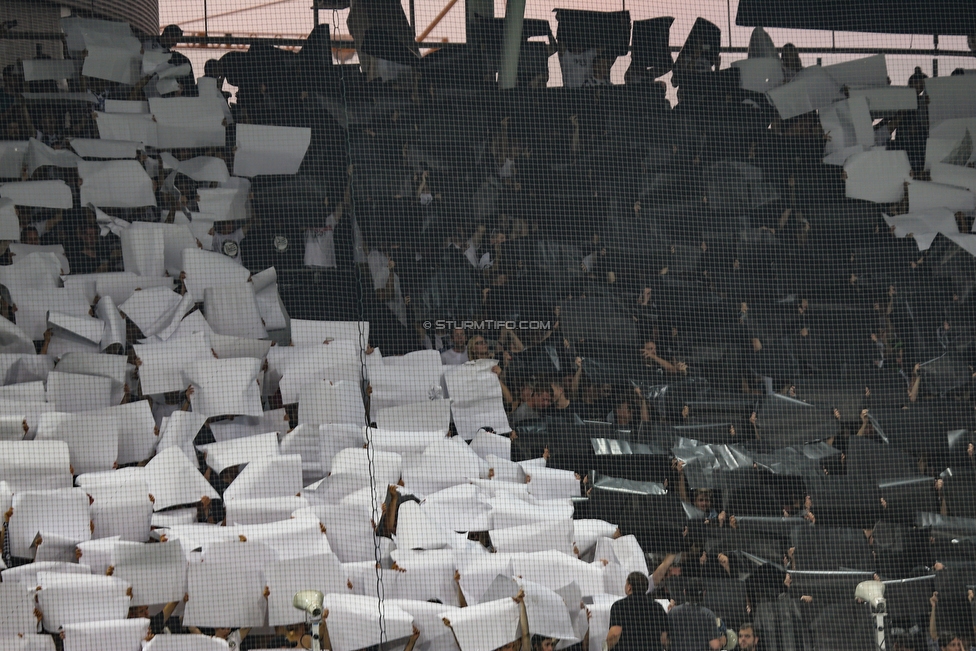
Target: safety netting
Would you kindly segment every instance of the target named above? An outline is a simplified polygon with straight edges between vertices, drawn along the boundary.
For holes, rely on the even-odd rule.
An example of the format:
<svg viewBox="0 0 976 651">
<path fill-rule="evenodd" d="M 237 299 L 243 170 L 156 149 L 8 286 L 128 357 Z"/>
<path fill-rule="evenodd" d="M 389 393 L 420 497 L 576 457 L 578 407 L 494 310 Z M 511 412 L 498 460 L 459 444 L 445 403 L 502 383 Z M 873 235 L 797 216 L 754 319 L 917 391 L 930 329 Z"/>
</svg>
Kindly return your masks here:
<svg viewBox="0 0 976 651">
<path fill-rule="evenodd" d="M 968 2 L 739 1 L 626 4 L 393 0 L 149 2 L 6 0 L 0 6 L 0 537 L 0 651 L 205 651 L 290 648 L 393 651 L 755 651 L 963 650 L 975 645 L 976 529 L 976 235 L 972 234 L 976 203 L 976 12 Z"/>
</svg>

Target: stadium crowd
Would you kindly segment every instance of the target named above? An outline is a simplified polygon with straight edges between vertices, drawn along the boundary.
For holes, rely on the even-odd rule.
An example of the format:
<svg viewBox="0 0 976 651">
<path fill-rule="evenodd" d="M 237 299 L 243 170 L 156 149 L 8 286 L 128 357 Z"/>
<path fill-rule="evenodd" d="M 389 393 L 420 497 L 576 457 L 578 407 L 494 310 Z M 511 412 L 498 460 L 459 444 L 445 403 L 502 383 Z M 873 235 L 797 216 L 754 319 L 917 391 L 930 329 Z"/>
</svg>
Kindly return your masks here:
<svg viewBox="0 0 976 651">
<path fill-rule="evenodd" d="M 307 649 L 316 631 L 330 649 L 670 651 L 872 649 L 958 651 L 976 646 L 972 606 L 976 576 L 976 445 L 973 398 L 976 176 L 972 138 L 976 75 L 929 79 L 918 68 L 905 87 L 891 86 L 883 57 L 805 69 L 796 48 L 755 29 L 747 59 L 722 68 L 719 28 L 700 18 L 675 60 L 670 53 L 670 17 L 631 23 L 628 13 L 558 11 L 559 32 L 526 20 L 516 89 L 497 89 L 503 21 L 486 21 L 468 45 L 420 55 L 397 21 L 350 21 L 361 65 L 334 66 L 328 26 L 317 27 L 297 53 L 261 44 L 208 61 L 199 80 L 177 46 L 184 34 L 171 24 L 157 38 L 139 39 L 120 23 L 66 18 L 63 59 L 42 56 L 5 67 L 0 102 L 0 369 L 0 505 L 4 514 L 0 607 L 0 649 Z M 322 592 L 322 626 L 291 603 L 304 589 Z M 549 56 L 558 56 L 564 87 L 547 88 Z M 630 51 L 624 85 L 609 84 L 610 69 Z"/>
</svg>

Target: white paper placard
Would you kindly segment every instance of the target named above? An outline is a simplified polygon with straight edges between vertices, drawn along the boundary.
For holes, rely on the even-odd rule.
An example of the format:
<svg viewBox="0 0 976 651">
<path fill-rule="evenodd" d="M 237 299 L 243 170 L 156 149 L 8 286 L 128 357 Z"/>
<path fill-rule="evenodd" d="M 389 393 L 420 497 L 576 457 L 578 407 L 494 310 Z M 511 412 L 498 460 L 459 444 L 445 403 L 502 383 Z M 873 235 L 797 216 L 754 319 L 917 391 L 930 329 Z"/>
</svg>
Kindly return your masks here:
<svg viewBox="0 0 976 651">
<path fill-rule="evenodd" d="M 218 442 L 250 437 L 275 431 L 280 437 L 288 431 L 289 423 L 286 408 L 278 409 L 264 412 L 261 417 L 239 416 L 229 419 L 210 423 L 210 427 L 216 441 Z"/>
<path fill-rule="evenodd" d="M 294 346 L 317 345 L 329 340 L 358 342 L 363 341 L 368 341 L 369 331 L 369 323 L 352 321 L 316 321 L 293 319 L 291 323 L 291 338 Z"/>
<path fill-rule="evenodd" d="M 90 307 L 87 299 L 82 292 L 63 288 L 61 289 L 37 289 L 32 291 L 32 298 L 28 300 L 19 300 L 15 295 L 15 301 L 18 306 L 17 318 L 18 324 L 33 341 L 44 339 L 44 333 L 47 328 L 47 316 L 49 312 L 53 311 L 76 317 L 85 317 L 89 315 Z"/>
<path fill-rule="evenodd" d="M 888 74 L 885 57 L 881 54 L 822 67 L 823 69 L 838 85 L 850 88 L 867 88 L 884 87 L 888 85 Z"/>
<path fill-rule="evenodd" d="M 400 431 L 431 431 L 447 433 L 450 425 L 451 409 L 451 401 L 446 399 L 437 399 L 401 405 L 377 410 L 377 424 L 381 429 Z"/>
<path fill-rule="evenodd" d="M 22 63 L 24 72 L 24 79 L 27 81 L 60 80 L 74 79 L 78 76 L 77 61 L 70 59 L 24 59 Z"/>
<path fill-rule="evenodd" d="M 369 509 L 360 505 L 341 504 L 324 504 L 313 507 L 315 513 L 325 527 L 330 547 L 341 562 L 371 561 L 375 563 L 374 532 L 370 522 Z"/>
<path fill-rule="evenodd" d="M 402 599 L 386 599 L 386 603 L 394 605 L 402 609 L 413 617 L 413 623 L 420 632 L 416 648 L 423 648 L 432 651 L 460 651 L 450 629 L 443 624 L 443 615 L 450 620 L 457 609 L 446 609 L 445 605 L 416 600 Z"/>
<path fill-rule="evenodd" d="M 0 141 L 0 178 L 13 179 L 20 179 L 22 175 L 25 160 L 28 148 L 28 141 Z"/>
<path fill-rule="evenodd" d="M 293 596 L 298 592 L 305 589 L 315 589 L 327 594 L 332 593 L 341 594 L 349 591 L 346 586 L 348 578 L 337 558 L 331 553 L 307 557 L 275 562 L 265 567 L 264 574 L 269 591 L 268 604 L 268 624 L 272 626 L 296 624 L 304 621 L 304 614 L 292 607 Z"/>
<path fill-rule="evenodd" d="M 911 110 L 916 110 L 918 105 L 918 95 L 914 89 L 907 87 L 884 86 L 876 88 L 854 89 L 850 91 L 849 98 L 864 97 L 867 101 L 869 109 L 873 112 L 893 112 Z"/>
<path fill-rule="evenodd" d="M 864 150 L 871 148 L 874 144 L 874 135 L 871 116 L 866 99 L 862 97 L 838 102 L 824 109 L 820 110 L 819 114 L 822 127 L 827 138 L 825 149 L 827 155 L 858 145 Z"/>
<path fill-rule="evenodd" d="M 119 100 L 105 99 L 105 112 L 113 114 L 149 114 L 149 105 L 147 101 L 131 100 Z M 149 144 L 144 142 L 140 144 Z"/>
<path fill-rule="evenodd" d="M 118 546 L 113 554 L 114 576 L 126 581 L 132 585 L 132 605 L 147 605 L 168 603 L 181 600 L 186 591 L 186 560 L 179 542 L 173 541 L 150 545 L 136 546 Z"/>
<path fill-rule="evenodd" d="M 44 255 L 36 259 L 43 259 L 48 263 L 52 269 L 59 267 L 62 274 L 68 274 L 70 271 L 69 263 L 65 254 L 64 248 L 62 244 L 44 245 L 35 245 L 18 242 L 10 245 L 11 256 L 14 262 L 21 262 L 26 258 L 34 254 L 51 254 L 57 259 L 57 265 L 54 264 L 49 255 Z"/>
<path fill-rule="evenodd" d="M 939 183 L 917 181 L 913 181 L 908 184 L 909 209 L 913 214 L 939 208 L 947 208 L 955 212 L 961 211 L 966 212 L 976 209 L 976 196 L 967 189 Z"/>
<path fill-rule="evenodd" d="M 851 156 L 843 166 L 846 176 L 846 194 L 847 198 L 860 199 L 880 203 L 891 203 L 901 201 L 905 194 L 904 183 L 910 179 L 911 166 L 906 153 L 902 151 L 873 150 Z"/>
<path fill-rule="evenodd" d="M 0 414 L 8 416 L 16 416 L 26 418 L 29 428 L 27 438 L 30 439 L 36 435 L 37 428 L 39 424 L 41 414 L 48 413 L 54 411 L 54 406 L 46 402 L 30 402 L 15 400 L 8 400 L 0 399 Z"/>
<path fill-rule="evenodd" d="M 29 176 L 33 176 L 37 168 L 44 166 L 50 166 L 62 168 L 76 168 L 80 157 L 72 151 L 64 149 L 54 149 L 32 137 L 28 143 L 27 170 Z"/>
<path fill-rule="evenodd" d="M 403 480 L 410 491 L 418 491 L 423 495 L 428 495 L 453 485 L 488 477 L 488 464 L 477 456 L 460 438 L 450 438 L 431 443 L 420 457 L 412 459 L 403 469 Z"/>
<path fill-rule="evenodd" d="M 175 506 L 198 503 L 202 497 L 218 499 L 219 495 L 200 473 L 197 468 L 178 447 L 170 447 L 158 453 L 147 465 L 147 480 L 150 492 L 154 498 L 154 509 L 158 511 Z"/>
<path fill-rule="evenodd" d="M 184 611 L 183 622 L 185 626 L 224 627 L 228 628 L 259 627 L 265 624 L 267 603 L 263 595 L 264 581 L 261 569 L 250 564 L 230 562 L 204 562 L 189 564 L 187 574 L 189 600 Z"/>
<path fill-rule="evenodd" d="M 13 384 L 38 381 L 45 381 L 49 372 L 54 369 L 54 361 L 46 356 L 37 355 L 35 351 L 24 354 L 0 354 L 0 375 L 3 379 L 3 384 Z"/>
<path fill-rule="evenodd" d="M 189 397 L 193 410 L 209 417 L 225 415 L 239 415 L 260 416 L 264 413 L 261 401 L 261 389 L 256 380 L 261 370 L 261 361 L 251 358 L 213 359 L 212 357 L 194 362 L 184 373 L 187 384 L 193 386 L 193 393 Z"/>
<path fill-rule="evenodd" d="M 965 166 L 940 163 L 934 163 L 931 167 L 931 177 L 934 182 L 947 185 L 965 188 L 972 192 L 976 192 L 976 169 Z"/>
<path fill-rule="evenodd" d="M 308 500 L 293 495 L 287 497 L 265 498 L 243 498 L 225 502 L 227 524 L 240 525 L 257 525 L 277 523 L 289 520 L 297 510 L 308 508 Z"/>
<path fill-rule="evenodd" d="M 136 291 L 123 303 L 119 307 L 120 311 L 134 323 L 145 336 L 150 336 L 172 325 L 174 319 L 178 321 L 186 311 L 180 312 L 180 308 L 184 297 L 167 287 L 152 287 Z M 159 252 L 159 261 L 162 262 L 162 248 Z M 138 229 L 149 231 L 154 229 Z"/>
<path fill-rule="evenodd" d="M 522 637 L 519 629 L 520 607 L 511 597 L 476 605 L 444 613 L 457 640 L 461 651 L 493 651 Z"/>
<path fill-rule="evenodd" d="M 310 143 L 311 130 L 307 128 L 238 124 L 237 130 L 234 166 L 234 175 L 249 177 L 260 175 L 297 173 Z"/>
<path fill-rule="evenodd" d="M 105 325 L 102 338 L 100 342 L 100 350 L 104 351 L 110 346 L 117 344 L 124 346 L 126 342 L 126 332 L 124 319 L 118 310 L 113 299 L 109 296 L 104 296 L 99 301 L 95 309 L 96 315 Z"/>
<path fill-rule="evenodd" d="M 64 651 L 101 651 L 105 649 L 111 649 L 115 651 L 141 651 L 143 642 L 148 634 L 150 620 L 142 618 L 134 619 L 112 620 L 98 622 L 68 624 L 63 627 L 64 643 Z"/>
<path fill-rule="evenodd" d="M 374 476 L 376 485 L 383 487 L 397 484 L 400 478 L 402 463 L 402 456 L 393 452 L 376 451 L 371 454 L 372 460 L 367 455 L 367 450 L 360 448 L 347 448 L 336 454 L 332 461 L 331 473 L 345 473 L 357 475 L 366 478 Z"/>
<path fill-rule="evenodd" d="M 0 185 L 0 197 L 12 199 L 16 205 L 58 209 L 70 209 L 73 205 L 70 188 L 61 180 L 51 181 L 27 181 L 7 183 Z"/>
<path fill-rule="evenodd" d="M 221 472 L 226 468 L 254 461 L 265 460 L 279 455 L 277 433 L 271 432 L 265 434 L 218 443 L 212 443 L 200 446 L 198 449 L 206 455 L 207 465 L 216 471 Z"/>
<path fill-rule="evenodd" d="M 227 502 L 238 499 L 254 499 L 294 497 L 302 491 L 302 456 L 297 455 L 279 455 L 250 462 L 224 492 L 223 499 Z"/>
<path fill-rule="evenodd" d="M 96 111 L 94 115 L 100 138 L 109 141 L 131 141 L 154 147 L 158 145 L 157 125 L 150 114 L 133 112 L 100 112 Z"/>
<path fill-rule="evenodd" d="M 397 529 L 396 540 L 398 549 L 411 550 L 422 550 L 443 549 L 449 547 L 450 538 L 445 531 L 425 514 L 417 502 L 406 502 L 399 507 L 397 515 Z"/>
<path fill-rule="evenodd" d="M 207 420 L 205 416 L 189 411 L 178 410 L 168 417 L 163 419 L 163 423 L 160 427 L 160 436 L 156 447 L 157 453 L 172 447 L 180 449 L 189 458 L 195 457 L 194 439 Z"/>
<path fill-rule="evenodd" d="M 602 520 L 586 519 L 572 520 L 574 529 L 573 535 L 573 539 L 579 550 L 581 557 L 585 555 L 595 547 L 602 538 L 612 538 L 618 529 L 617 525 Z"/>
<path fill-rule="evenodd" d="M 277 277 L 274 267 L 269 268 L 252 276 L 252 280 L 259 311 L 266 327 L 269 332 L 288 328 L 289 320 L 278 292 Z"/>
<path fill-rule="evenodd" d="M 110 378 L 79 374 L 53 371 L 48 375 L 47 390 L 48 402 L 54 405 L 57 410 L 62 412 L 77 413 L 106 408 L 120 403 L 122 393 L 120 388 L 116 395 L 115 388 L 116 384 Z"/>
<path fill-rule="evenodd" d="M 0 387 L 0 400 L 24 401 L 29 402 L 46 402 L 46 391 L 43 381 L 33 381 L 31 382 L 19 383 Z"/>
<path fill-rule="evenodd" d="M 91 19 L 72 16 L 67 18 L 62 18 L 60 22 L 61 28 L 65 33 L 68 50 L 81 52 L 86 49 L 85 35 L 94 33 L 123 38 L 132 36 L 131 28 L 127 22 Z"/>
<path fill-rule="evenodd" d="M 194 335 L 173 340 L 169 342 L 140 345 L 134 345 L 136 357 L 141 363 L 139 374 L 143 395 L 153 395 L 186 389 L 188 385 L 182 374 L 184 369 L 211 354 L 205 333 L 199 333 Z"/>
<path fill-rule="evenodd" d="M 82 181 L 80 201 L 84 205 L 90 204 L 100 207 L 134 208 L 157 205 L 152 180 L 137 160 L 87 161 L 81 160 L 78 164 L 78 173 Z"/>
<path fill-rule="evenodd" d="M 222 159 L 208 156 L 199 156 L 181 162 L 168 152 L 161 152 L 161 159 L 163 163 L 164 169 L 173 169 L 197 182 L 213 182 L 222 183 L 228 181 L 230 177 L 226 164 Z"/>
<path fill-rule="evenodd" d="M 527 554 L 517 554 L 512 557 L 513 569 L 516 575 L 543 585 L 553 590 L 559 589 L 572 582 L 576 582 L 584 597 L 604 593 L 604 582 L 601 567 L 581 561 L 575 557 L 556 551 L 546 551 Z"/>
<path fill-rule="evenodd" d="M 21 328 L 8 321 L 6 323 L 0 322 L 0 354 L 30 354 L 32 355 L 36 353 L 33 342 L 27 334 Z"/>
<path fill-rule="evenodd" d="M 134 273 L 140 276 L 164 276 L 166 271 L 164 254 L 165 250 L 164 235 L 161 229 L 137 224 L 123 230 L 121 234 L 121 244 L 125 271 Z"/>
<path fill-rule="evenodd" d="M 229 647 L 227 642 L 223 639 L 202 635 L 161 635 L 155 637 L 144 646 L 144 651 L 228 651 Z"/>
<path fill-rule="evenodd" d="M 139 67 L 141 63 L 141 42 L 132 36 L 121 37 L 115 34 L 84 32 L 83 36 L 87 53 L 82 69 L 83 76 L 106 80 L 128 85 L 135 84 L 139 78 Z"/>
<path fill-rule="evenodd" d="M 482 458 L 488 460 L 490 456 L 506 461 L 510 461 L 511 457 L 511 447 L 512 441 L 510 437 L 498 435 L 484 430 L 479 430 L 470 443 L 471 449 Z"/>
<path fill-rule="evenodd" d="M 211 215 L 215 221 L 238 220 L 244 220 L 248 218 L 248 195 L 246 189 L 235 187 L 198 188 L 198 206 L 204 215 Z M 237 178 L 232 176 L 232 180 Z"/>
<path fill-rule="evenodd" d="M 186 275 L 184 281 L 187 290 L 195 296 L 203 298 L 206 288 L 238 285 L 247 281 L 250 275 L 247 269 L 238 264 L 226 256 L 215 252 L 192 248 L 188 248 L 183 251 L 183 269 Z"/>
<path fill-rule="evenodd" d="M 547 468 L 538 468 L 530 471 L 531 481 L 527 482 L 529 494 L 541 500 L 562 499 L 580 497 L 580 478 L 572 471 Z"/>
<path fill-rule="evenodd" d="M 419 351 L 424 354 L 413 353 L 399 363 L 379 366 L 370 370 L 369 379 L 372 390 L 370 406 L 373 414 L 377 414 L 380 409 L 430 400 L 441 396 L 442 377 L 448 367 L 444 367 L 437 351 Z"/>
<path fill-rule="evenodd" d="M 176 97 L 174 98 L 149 98 L 150 109 L 157 124 L 157 147 L 165 149 L 175 148 L 220 147 L 225 145 L 224 115 L 209 97 Z"/>
<path fill-rule="evenodd" d="M 84 158 L 111 159 L 135 159 L 139 151 L 144 149 L 143 143 L 136 141 L 72 138 L 70 142 L 71 147 L 80 156 Z"/>
<path fill-rule="evenodd" d="M 42 589 L 37 594 L 38 605 L 44 614 L 43 624 L 46 631 L 58 631 L 66 624 L 125 619 L 127 614 L 129 598 L 126 594 L 129 588 L 128 584 L 114 577 L 89 575 L 38 572 L 38 582 Z"/>
<path fill-rule="evenodd" d="M 112 407 L 105 411 L 113 416 L 118 421 L 120 430 L 119 439 L 118 464 L 127 464 L 145 461 L 151 457 L 156 445 L 155 422 L 151 408 L 147 400 L 139 400 Z"/>
<path fill-rule="evenodd" d="M 491 530 L 489 534 L 493 545 L 497 552 L 508 553 L 526 553 L 546 551 L 556 551 L 569 555 L 573 554 L 574 531 L 572 519 L 562 519 L 524 525 L 502 529 Z"/>
<path fill-rule="evenodd" d="M 90 344 L 96 345 L 100 343 L 104 330 L 105 324 L 101 321 L 91 317 L 74 317 L 53 311 L 48 313 L 48 326 L 54 335 L 59 336 L 78 339 Z"/>
<path fill-rule="evenodd" d="M 840 85 L 819 66 L 807 67 L 795 76 L 793 81 L 768 91 L 767 95 L 782 119 L 786 120 L 827 106 L 843 98 L 840 92 Z"/>
<path fill-rule="evenodd" d="M 298 399 L 299 408 L 298 415 L 299 423 L 316 425 L 327 424 L 361 424 L 365 422 L 365 408 L 363 404 L 361 389 L 358 383 L 347 381 L 331 382 L 323 380 L 316 380 L 302 388 Z"/>
<path fill-rule="evenodd" d="M 26 585 L 18 582 L 6 582 L 0 583 L 0 635 L 4 636 L 11 635 L 15 636 L 35 633 L 37 624 L 33 614 L 34 607 L 33 600 L 33 594 Z"/>
<path fill-rule="evenodd" d="M 935 129 L 942 121 L 958 118 L 967 118 L 976 116 L 976 75 L 963 75 L 931 78 L 926 80 L 925 89 L 929 99 L 929 124 L 930 130 Z"/>
<path fill-rule="evenodd" d="M 471 440 L 481 427 L 491 427 L 496 433 L 503 434 L 511 431 L 504 409 L 500 384 L 497 377 L 490 369 L 497 363 L 493 360 L 480 360 L 459 365 L 449 370 L 444 376 L 451 402 L 452 415 L 460 436 L 466 440 Z"/>
<path fill-rule="evenodd" d="M 332 593 L 325 596 L 325 608 L 330 612 L 326 621 L 334 651 L 353 651 L 378 644 L 381 640 L 379 621 L 379 605 L 377 599 L 364 596 Z M 406 612 L 390 604 L 383 604 L 385 639 L 392 641 L 408 637 L 412 634 L 412 617 Z"/>
<path fill-rule="evenodd" d="M 71 464 L 77 474 L 112 469 L 117 460 L 118 452 L 119 426 L 118 420 L 111 413 L 97 412 L 67 413 L 61 412 L 49 412 L 41 415 L 37 433 L 37 441 L 65 441 L 68 445 L 71 458 Z"/>
<path fill-rule="evenodd" d="M 70 467 L 70 453 L 68 445 L 61 441 L 0 441 L 0 481 L 5 481 L 15 493 L 50 489 L 70 488 L 72 484 L 72 475 Z"/>
<path fill-rule="evenodd" d="M 357 383 L 361 381 L 361 365 L 357 357 L 357 347 L 350 342 L 336 341 L 326 345 L 297 347 L 273 347 L 268 353 L 269 373 L 273 368 L 281 373 L 279 385 L 283 405 L 299 402 L 300 391 L 305 387 L 317 381 L 324 380 L 333 382 L 346 381 Z"/>
<path fill-rule="evenodd" d="M 732 67 L 738 68 L 740 72 L 740 88 L 754 92 L 764 93 L 783 84 L 784 78 L 782 64 L 778 58 L 753 58 L 736 61 L 732 63 Z"/>
<path fill-rule="evenodd" d="M 422 504 L 423 510 L 436 522 L 446 529 L 457 532 L 480 531 L 487 531 L 492 528 L 490 524 L 490 517 L 491 507 L 480 490 L 475 486 L 468 484 L 461 484 L 427 495 Z"/>
<path fill-rule="evenodd" d="M 446 437 L 446 432 L 440 431 L 427 432 L 386 430 L 363 426 L 363 442 L 369 444 L 373 449 L 395 452 L 405 457 L 409 457 L 423 454 L 431 445 L 444 441 Z"/>
<path fill-rule="evenodd" d="M 88 496 L 81 489 L 61 489 L 31 492 L 15 493 L 13 500 L 13 514 L 9 523 L 8 533 L 10 542 L 10 553 L 14 556 L 22 558 L 32 558 L 31 547 L 38 533 L 42 531 L 78 542 L 89 540 L 91 534 Z"/>
<path fill-rule="evenodd" d="M 938 234 L 950 235 L 959 234 L 955 213 L 947 208 L 937 208 L 919 213 L 910 213 L 893 217 L 882 214 L 889 228 L 893 229 L 895 237 L 906 237 L 910 234 L 917 244 L 919 251 L 927 251 Z"/>
<path fill-rule="evenodd" d="M 248 282 L 239 282 L 234 284 L 212 287 L 207 287 L 204 291 L 204 309 L 208 322 L 217 334 L 257 339 L 263 339 L 268 336 L 261 317 L 252 285 Z"/>
</svg>

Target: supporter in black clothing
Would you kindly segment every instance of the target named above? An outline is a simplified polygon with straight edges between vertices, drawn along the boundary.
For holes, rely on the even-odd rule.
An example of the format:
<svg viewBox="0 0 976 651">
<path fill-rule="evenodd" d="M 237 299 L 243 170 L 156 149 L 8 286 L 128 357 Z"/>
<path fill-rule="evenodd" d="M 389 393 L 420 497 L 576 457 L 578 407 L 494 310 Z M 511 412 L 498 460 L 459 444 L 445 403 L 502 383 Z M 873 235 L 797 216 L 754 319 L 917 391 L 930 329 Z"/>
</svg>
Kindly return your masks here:
<svg viewBox="0 0 976 651">
<path fill-rule="evenodd" d="M 627 597 L 612 604 L 610 616 L 610 627 L 607 639 L 607 648 L 619 651 L 651 651 L 663 649 L 668 640 L 668 624 L 667 615 L 662 606 L 646 594 L 649 584 L 648 578 L 639 572 L 633 572 L 628 575 L 625 587 Z"/>
<path fill-rule="evenodd" d="M 69 246 L 65 247 L 67 256 L 72 274 L 84 274 L 110 271 L 111 259 L 100 237 L 97 225 L 87 222 L 78 225 L 74 231 L 75 241 Z"/>
</svg>

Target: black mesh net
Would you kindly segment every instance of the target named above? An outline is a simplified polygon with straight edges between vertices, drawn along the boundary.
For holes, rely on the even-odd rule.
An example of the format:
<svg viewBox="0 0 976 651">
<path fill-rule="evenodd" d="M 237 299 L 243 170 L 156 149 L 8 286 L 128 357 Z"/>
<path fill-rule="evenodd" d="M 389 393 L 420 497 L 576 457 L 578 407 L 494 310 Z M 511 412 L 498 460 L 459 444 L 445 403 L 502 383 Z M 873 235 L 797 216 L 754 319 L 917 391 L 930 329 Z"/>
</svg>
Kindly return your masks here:
<svg viewBox="0 0 976 651">
<path fill-rule="evenodd" d="M 5 0 L 0 10 L 0 472 L 0 650 L 192 651 L 293 648 L 394 651 L 962 650 L 976 644 L 972 605 L 976 575 L 975 346 L 976 12 L 965 2 L 711 2 L 552 6 L 524 0 L 431 4 L 388 0 L 152 2 Z"/>
</svg>

